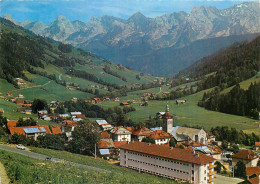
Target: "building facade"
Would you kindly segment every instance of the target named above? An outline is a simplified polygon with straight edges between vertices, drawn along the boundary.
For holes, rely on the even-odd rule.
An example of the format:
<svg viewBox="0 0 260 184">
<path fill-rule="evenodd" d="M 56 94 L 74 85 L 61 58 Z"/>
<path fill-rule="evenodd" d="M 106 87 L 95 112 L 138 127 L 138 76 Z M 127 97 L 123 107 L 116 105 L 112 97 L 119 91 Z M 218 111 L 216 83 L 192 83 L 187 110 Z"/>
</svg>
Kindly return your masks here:
<svg viewBox="0 0 260 184">
<path fill-rule="evenodd" d="M 131 140 L 131 132 L 123 127 L 119 126 L 120 127 L 114 127 L 111 131 L 113 141 L 126 141 L 130 142 Z"/>
<path fill-rule="evenodd" d="M 214 159 L 201 153 L 196 153 L 191 151 L 178 148 L 170 148 L 153 144 L 141 142 L 131 142 L 120 147 L 120 164 L 121 166 L 156 175 L 172 179 L 186 181 L 196 184 L 213 184 L 215 179 L 214 174 L 215 174 L 214 169 Z"/>
<path fill-rule="evenodd" d="M 159 145 L 164 144 L 165 144 L 169 143 L 171 136 L 170 138 L 170 134 L 167 133 L 162 130 L 157 130 L 153 132 L 152 132 L 147 136 L 149 136 L 155 140 L 155 144 Z"/>
<path fill-rule="evenodd" d="M 172 135 L 178 143 L 180 143 L 192 140 L 192 141 L 201 143 L 205 145 L 207 145 L 208 144 L 207 139 L 207 133 L 202 129 L 197 129 L 193 128 L 183 127 L 175 126 L 177 127 L 174 127 L 172 132 L 171 133 Z"/>
<path fill-rule="evenodd" d="M 236 165 L 238 161 L 242 161 L 246 166 L 247 167 L 256 167 L 259 159 L 259 156 L 252 151 L 251 150 L 243 149 L 241 150 L 237 153 L 234 155 L 232 155 L 232 166 L 235 166 Z"/>
</svg>

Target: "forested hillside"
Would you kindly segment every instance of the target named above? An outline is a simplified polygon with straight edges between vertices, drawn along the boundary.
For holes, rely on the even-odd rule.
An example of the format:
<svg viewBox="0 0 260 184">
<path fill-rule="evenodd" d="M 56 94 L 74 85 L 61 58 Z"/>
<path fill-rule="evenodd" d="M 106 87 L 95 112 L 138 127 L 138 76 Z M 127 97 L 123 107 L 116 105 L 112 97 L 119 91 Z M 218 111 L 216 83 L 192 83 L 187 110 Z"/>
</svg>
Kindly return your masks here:
<svg viewBox="0 0 260 184">
<path fill-rule="evenodd" d="M 208 89 L 213 87 L 218 86 L 222 89 L 234 85 L 255 75 L 259 71 L 260 65 L 260 37 L 258 37 L 252 41 L 248 43 L 244 43 L 240 44 L 238 43 L 224 50 L 218 52 L 208 57 L 203 58 L 187 69 L 179 73 L 183 75 L 188 74 L 190 77 L 203 80 L 198 84 L 198 90 Z"/>
<path fill-rule="evenodd" d="M 153 84 L 155 77 L 138 72 L 107 60 L 94 55 L 81 49 L 74 48 L 70 45 L 39 36 L 23 28 L 18 26 L 6 19 L 0 18 L 0 27 L 1 33 L 0 46 L 0 78 L 6 80 L 16 88 L 20 88 L 15 78 L 22 78 L 28 82 L 35 83 L 37 76 L 45 77 L 62 86 L 69 86 L 74 89 L 85 92 L 97 95 L 103 93 L 103 94 L 114 91 L 124 89 L 128 86 L 136 87 L 134 86 L 137 82 L 140 86 L 143 84 Z"/>
<path fill-rule="evenodd" d="M 225 113 L 238 115 L 243 116 L 248 116 L 256 119 L 259 117 L 260 105 L 260 83 L 254 83 L 256 84 L 251 84 L 248 90 L 241 89 L 239 85 L 236 85 L 230 92 L 222 94 L 215 92 L 217 93 L 205 93 L 203 97 L 202 101 L 199 102 L 199 105 L 204 107 L 210 110 L 219 111 Z"/>
<path fill-rule="evenodd" d="M 218 52 L 211 56 L 202 59 L 189 68 L 179 73 L 179 75 L 186 75 L 195 80 L 198 80 L 197 85 L 197 91 L 214 88 L 205 93 L 202 99 L 198 104 L 210 110 L 218 111 L 226 113 L 257 118 L 258 118 L 260 109 L 259 105 L 260 83 L 251 84 L 248 89 L 244 89 L 240 88 L 239 83 L 255 76 L 257 80 L 259 77 L 255 75 L 260 71 L 260 37 L 257 37 L 256 39 L 248 43 L 236 44 L 224 50 Z M 228 88 L 232 88 L 229 90 L 224 90 Z"/>
</svg>

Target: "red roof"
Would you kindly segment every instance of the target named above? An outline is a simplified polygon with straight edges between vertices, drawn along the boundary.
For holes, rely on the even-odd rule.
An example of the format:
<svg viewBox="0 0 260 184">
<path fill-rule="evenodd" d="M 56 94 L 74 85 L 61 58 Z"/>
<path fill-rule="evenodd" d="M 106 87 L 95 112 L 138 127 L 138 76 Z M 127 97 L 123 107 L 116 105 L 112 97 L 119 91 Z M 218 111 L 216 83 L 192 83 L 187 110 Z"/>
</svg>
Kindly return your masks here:
<svg viewBox="0 0 260 184">
<path fill-rule="evenodd" d="M 7 123 L 7 128 L 9 129 L 11 127 L 15 127 L 18 122 L 19 121 L 13 120 L 9 120 Z"/>
<path fill-rule="evenodd" d="M 101 102 L 100 98 L 94 98 L 94 99 L 96 103 L 100 103 Z"/>
<path fill-rule="evenodd" d="M 61 127 L 62 126 L 57 125 L 53 125 L 51 129 L 52 129 L 52 133 L 55 135 L 60 134 L 62 134 Z"/>
<path fill-rule="evenodd" d="M 252 160 L 258 158 L 259 156 L 252 151 L 250 150 L 244 149 L 242 150 L 241 150 L 237 153 L 234 155 L 232 155 L 232 158 L 244 159 L 248 160 Z"/>
<path fill-rule="evenodd" d="M 0 109 L 0 113 L 3 113 L 5 111 L 2 109 Z"/>
<path fill-rule="evenodd" d="M 62 124 L 62 126 L 67 126 L 68 125 L 70 127 L 76 126 L 75 125 L 76 122 L 71 120 L 64 120 Z"/>
<path fill-rule="evenodd" d="M 132 129 L 132 131 L 131 130 L 131 127 L 128 128 L 130 129 L 126 128 L 130 131 L 132 132 L 132 133 L 133 135 L 140 136 L 146 136 L 152 133 L 153 132 L 149 129 L 145 127 L 140 127 L 136 129 Z"/>
<path fill-rule="evenodd" d="M 101 133 L 101 137 L 99 138 L 103 139 L 110 138 L 110 134 L 106 131 L 104 131 Z"/>
<path fill-rule="evenodd" d="M 252 176 L 253 174 L 260 175 L 260 169 L 257 165 L 257 167 L 247 167 L 246 170 L 246 175 L 248 176 Z"/>
<path fill-rule="evenodd" d="M 187 142 L 182 143 L 187 146 L 197 147 L 206 146 L 203 144 L 198 142 L 190 141 L 185 141 Z"/>
<path fill-rule="evenodd" d="M 24 104 L 21 106 L 26 107 L 31 107 L 32 104 Z"/>
<path fill-rule="evenodd" d="M 212 151 L 214 152 L 211 154 L 219 154 L 223 152 L 223 150 L 217 146 L 216 145 L 212 145 L 207 147 Z"/>
<path fill-rule="evenodd" d="M 109 139 L 100 139 L 98 146 L 99 149 L 114 148 L 115 147 L 112 139 L 111 138 Z"/>
<path fill-rule="evenodd" d="M 128 143 L 126 142 L 128 141 L 114 141 L 114 146 L 115 148 L 119 148 L 121 146 Z"/>
<path fill-rule="evenodd" d="M 84 119 L 85 117 L 85 115 L 83 114 L 77 114 L 76 117 L 79 118 Z"/>
<path fill-rule="evenodd" d="M 257 177 L 254 177 L 248 180 L 248 182 L 250 182 L 252 184 L 259 184 L 260 182 L 259 176 L 255 176 Z"/>
<path fill-rule="evenodd" d="M 23 129 L 26 128 L 36 128 L 43 127 L 46 131 L 46 133 L 51 134 L 51 132 L 48 126 L 49 125 L 41 125 L 37 126 L 33 126 L 19 127 L 10 127 L 9 129 L 11 134 L 13 135 L 15 133 L 25 135 L 25 133 Z M 42 131 L 41 129 L 38 130 Z"/>
<path fill-rule="evenodd" d="M 148 136 L 152 137 L 154 139 L 161 139 L 170 138 L 170 134 L 169 134 L 162 130 L 157 130 L 147 135 Z"/>
<path fill-rule="evenodd" d="M 174 148 L 170 149 L 168 147 L 142 142 L 133 142 L 121 146 L 118 148 L 122 149 L 143 153 L 160 157 L 168 158 L 170 159 L 197 164 L 199 165 L 203 165 L 210 162 L 213 162 L 215 159 L 201 153 L 197 153 L 195 154 L 191 151 L 183 149 L 178 148 Z"/>
<path fill-rule="evenodd" d="M 172 115 L 168 112 L 166 112 L 163 116 L 163 118 L 168 119 L 172 119 Z"/>
<path fill-rule="evenodd" d="M 135 130 L 135 128 L 133 127 L 126 127 L 127 130 L 131 132 L 132 132 L 132 135 Z"/>
<path fill-rule="evenodd" d="M 255 146 L 260 147 L 260 142 L 255 142 Z"/>
<path fill-rule="evenodd" d="M 120 104 L 125 105 L 129 105 L 129 103 L 127 102 L 123 102 Z"/>
<path fill-rule="evenodd" d="M 16 104 L 24 104 L 24 100 L 16 100 Z"/>
</svg>

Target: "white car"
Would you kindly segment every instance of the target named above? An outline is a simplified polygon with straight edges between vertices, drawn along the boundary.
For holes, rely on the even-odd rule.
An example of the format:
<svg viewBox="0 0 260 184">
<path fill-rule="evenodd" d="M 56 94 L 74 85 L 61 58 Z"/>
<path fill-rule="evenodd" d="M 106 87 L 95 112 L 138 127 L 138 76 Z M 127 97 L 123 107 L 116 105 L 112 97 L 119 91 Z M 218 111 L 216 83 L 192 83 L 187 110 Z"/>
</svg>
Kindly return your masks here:
<svg viewBox="0 0 260 184">
<path fill-rule="evenodd" d="M 20 144 L 19 144 L 15 147 L 22 150 L 25 150 L 26 147 L 24 145 Z"/>
</svg>

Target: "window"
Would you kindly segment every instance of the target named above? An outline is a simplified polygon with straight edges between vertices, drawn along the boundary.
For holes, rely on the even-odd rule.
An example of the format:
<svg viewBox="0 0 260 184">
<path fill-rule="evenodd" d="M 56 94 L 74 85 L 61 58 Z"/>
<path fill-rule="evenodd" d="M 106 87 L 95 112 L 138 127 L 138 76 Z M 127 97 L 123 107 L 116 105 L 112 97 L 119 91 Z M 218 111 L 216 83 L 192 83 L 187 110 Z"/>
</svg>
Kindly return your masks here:
<svg viewBox="0 0 260 184">
<path fill-rule="evenodd" d="M 204 177 L 205 182 L 206 181 L 206 177 Z"/>
<path fill-rule="evenodd" d="M 192 181 L 194 181 L 194 177 L 192 177 Z"/>
<path fill-rule="evenodd" d="M 194 170 L 192 170 L 192 174 L 194 174 Z"/>
<path fill-rule="evenodd" d="M 206 170 L 204 172 L 206 175 Z"/>
</svg>

